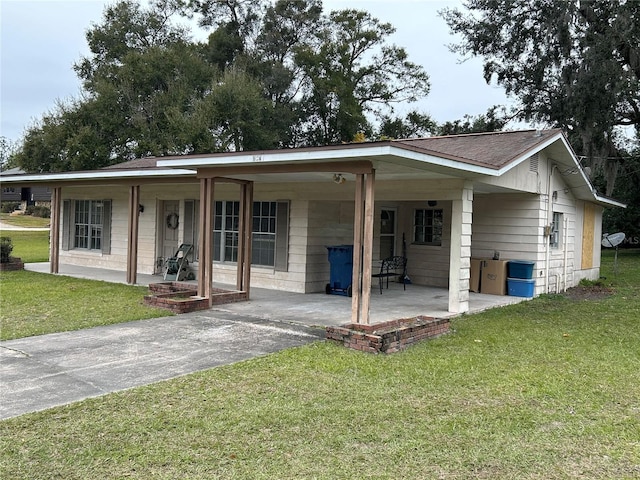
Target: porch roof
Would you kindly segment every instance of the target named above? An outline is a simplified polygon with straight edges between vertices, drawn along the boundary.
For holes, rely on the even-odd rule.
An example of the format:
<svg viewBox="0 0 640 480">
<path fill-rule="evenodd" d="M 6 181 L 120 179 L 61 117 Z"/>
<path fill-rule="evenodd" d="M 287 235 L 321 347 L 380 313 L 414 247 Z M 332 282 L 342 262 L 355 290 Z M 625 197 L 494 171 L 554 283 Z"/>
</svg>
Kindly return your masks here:
<svg viewBox="0 0 640 480">
<path fill-rule="evenodd" d="M 473 180 L 491 177 L 499 177 L 538 152 L 545 150 L 577 198 L 609 206 L 626 207 L 622 203 L 602 196 L 594 188 L 561 130 L 552 129 L 543 131 L 531 130 L 499 132 L 369 142 L 302 148 L 141 158 L 97 170 L 38 174 L 2 175 L 2 183 L 59 185 L 64 184 L 129 184 L 136 181 L 181 183 L 196 181 L 199 172 L 205 169 L 239 179 L 261 182 L 293 181 L 300 182 L 326 181 L 327 173 L 349 173 L 348 164 L 365 163 L 376 169 L 376 179 L 384 180 L 463 178 Z M 273 175 L 274 167 L 282 170 L 280 176 Z M 324 169 L 314 171 L 314 166 L 320 166 Z"/>
</svg>

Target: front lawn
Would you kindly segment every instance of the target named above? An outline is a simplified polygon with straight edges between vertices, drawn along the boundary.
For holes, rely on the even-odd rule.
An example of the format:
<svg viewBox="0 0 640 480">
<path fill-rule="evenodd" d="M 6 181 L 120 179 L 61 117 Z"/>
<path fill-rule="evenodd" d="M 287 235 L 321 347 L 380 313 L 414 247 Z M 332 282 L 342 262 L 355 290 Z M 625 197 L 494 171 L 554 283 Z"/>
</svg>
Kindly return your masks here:
<svg viewBox="0 0 640 480">
<path fill-rule="evenodd" d="M 5 223 L 11 225 L 19 227 L 25 227 L 29 228 L 38 227 L 42 228 L 45 227 L 49 227 L 51 220 L 50 218 L 45 218 L 28 215 L 16 215 L 12 216 L 7 213 L 0 213 L 0 220 Z"/>
<path fill-rule="evenodd" d="M 167 310 L 147 307 L 143 303 L 143 296 L 149 292 L 146 287 L 125 285 L 24 271 L 0 272 L 0 296 L 2 303 L 0 310 L 0 339 L 4 340 L 42 334 L 81 329 L 96 326 L 171 315 Z"/>
<path fill-rule="evenodd" d="M 50 231 L 31 231 L 9 230 L 1 230 L 0 236 L 12 238 L 13 249 L 11 256 L 20 258 L 25 263 L 32 263 L 45 262 L 49 261 L 49 241 Z"/>
<path fill-rule="evenodd" d="M 0 422 L 0 468 L 6 478 L 33 478 L 102 479 L 106 478 L 309 479 L 460 479 L 464 478 L 519 479 L 628 479 L 640 477 L 640 260 L 638 252 L 621 252 L 618 277 L 612 274 L 612 253 L 607 252 L 603 272 L 606 285 L 613 283 L 616 294 L 589 300 L 550 295 L 517 305 L 455 319 L 453 334 L 416 345 L 399 354 L 373 356 L 321 342 L 244 362 Z"/>
</svg>

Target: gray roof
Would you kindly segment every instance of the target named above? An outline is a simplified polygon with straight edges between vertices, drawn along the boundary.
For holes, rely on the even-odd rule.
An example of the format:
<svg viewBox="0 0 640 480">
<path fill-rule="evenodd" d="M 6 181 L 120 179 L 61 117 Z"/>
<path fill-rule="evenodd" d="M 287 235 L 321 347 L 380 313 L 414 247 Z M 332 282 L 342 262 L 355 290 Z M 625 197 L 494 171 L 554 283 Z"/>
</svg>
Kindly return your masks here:
<svg viewBox="0 0 640 480">
<path fill-rule="evenodd" d="M 562 132 L 558 129 L 540 131 L 532 130 L 470 134 L 412 139 L 395 140 L 394 143 L 401 147 L 437 156 L 442 156 L 465 163 L 484 166 L 489 168 L 500 169 L 517 159 L 521 158 L 542 143 L 543 143 Z"/>
</svg>

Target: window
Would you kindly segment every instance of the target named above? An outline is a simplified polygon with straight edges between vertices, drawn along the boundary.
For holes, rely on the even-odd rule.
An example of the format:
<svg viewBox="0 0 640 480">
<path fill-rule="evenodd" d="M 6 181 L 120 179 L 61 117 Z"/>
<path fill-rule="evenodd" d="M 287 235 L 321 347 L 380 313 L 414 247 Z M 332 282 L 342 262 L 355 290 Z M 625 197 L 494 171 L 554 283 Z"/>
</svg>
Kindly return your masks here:
<svg viewBox="0 0 640 480">
<path fill-rule="evenodd" d="M 549 240 L 549 244 L 551 248 L 560 248 L 560 232 L 561 232 L 563 216 L 562 213 L 554 212 L 551 226 Z"/>
<path fill-rule="evenodd" d="M 104 207 L 103 201 L 77 200 L 75 203 L 75 217 L 74 222 L 75 226 L 74 239 L 74 248 L 80 248 L 92 250 L 101 250 L 102 240 L 103 211 Z"/>
<path fill-rule="evenodd" d="M 275 258 L 276 222 L 276 216 L 277 206 L 276 202 L 254 202 L 253 207 L 253 216 L 252 257 L 252 264 L 257 265 L 262 265 L 273 266 Z"/>
<path fill-rule="evenodd" d="M 77 249 L 82 249 L 99 251 L 104 254 L 110 253 L 111 200 L 63 200 L 63 231 L 62 250 Z"/>
<path fill-rule="evenodd" d="M 433 245 L 441 245 L 442 239 L 443 217 L 443 209 L 415 209 L 414 224 L 414 243 L 418 244 Z"/>
<path fill-rule="evenodd" d="M 238 244 L 239 220 L 239 202 L 227 202 L 217 201 L 215 205 L 214 230 L 214 254 L 213 256 L 215 261 L 228 261 L 237 262 Z"/>
<path fill-rule="evenodd" d="M 278 267 L 276 259 L 277 253 L 276 237 L 279 233 L 284 245 L 280 246 L 280 261 L 286 270 L 286 253 L 288 210 L 288 202 L 253 202 L 252 242 L 252 265 Z M 214 261 L 221 261 L 236 262 L 238 257 L 238 243 L 240 216 L 240 204 L 236 201 L 216 201 L 215 206 L 214 229 Z"/>
</svg>

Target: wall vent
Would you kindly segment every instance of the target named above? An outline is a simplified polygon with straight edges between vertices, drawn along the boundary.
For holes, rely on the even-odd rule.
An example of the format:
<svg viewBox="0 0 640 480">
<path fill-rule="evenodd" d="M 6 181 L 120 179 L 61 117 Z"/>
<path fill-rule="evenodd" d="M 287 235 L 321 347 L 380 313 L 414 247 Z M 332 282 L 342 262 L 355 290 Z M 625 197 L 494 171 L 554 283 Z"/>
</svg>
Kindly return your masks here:
<svg viewBox="0 0 640 480">
<path fill-rule="evenodd" d="M 537 173 L 538 171 L 539 161 L 539 157 L 537 153 L 529 157 L 529 171 Z"/>
</svg>

